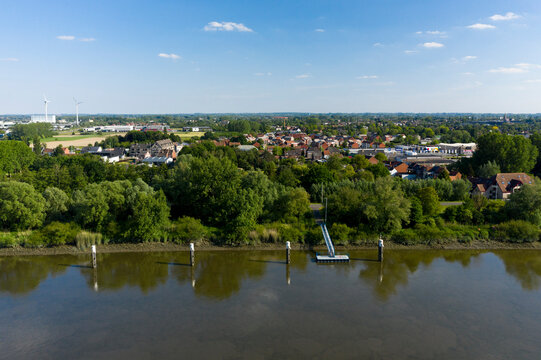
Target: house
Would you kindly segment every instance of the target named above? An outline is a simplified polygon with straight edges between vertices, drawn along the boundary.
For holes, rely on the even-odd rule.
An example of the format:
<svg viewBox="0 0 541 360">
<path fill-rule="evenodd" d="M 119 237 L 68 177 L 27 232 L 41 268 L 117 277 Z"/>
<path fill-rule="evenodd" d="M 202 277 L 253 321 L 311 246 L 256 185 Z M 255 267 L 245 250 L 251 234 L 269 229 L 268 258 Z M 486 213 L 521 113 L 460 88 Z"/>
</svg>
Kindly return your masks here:
<svg viewBox="0 0 541 360">
<path fill-rule="evenodd" d="M 146 158 L 151 157 L 151 145 L 149 144 L 131 144 L 130 148 L 129 149 L 129 156 L 132 157 L 136 158 L 141 160 Z"/>
<path fill-rule="evenodd" d="M 150 166 L 154 166 L 155 164 L 157 166 L 165 164 L 167 165 L 173 162 L 173 160 L 172 158 L 164 157 L 149 157 L 142 160 L 144 164 L 146 164 Z"/>
<path fill-rule="evenodd" d="M 499 173 L 488 179 L 472 179 L 473 184 L 472 195 L 482 195 L 489 199 L 508 199 L 510 195 L 521 188 L 524 184 L 533 184 L 533 179 L 528 175 L 524 173 Z"/>
<path fill-rule="evenodd" d="M 91 154 L 95 154 L 100 152 L 102 151 L 102 147 L 100 146 L 88 146 L 82 148 L 80 153 L 83 154 L 87 154 L 87 153 Z"/>
<path fill-rule="evenodd" d="M 250 151 L 256 149 L 258 149 L 253 145 L 239 145 L 238 148 L 240 151 Z"/>
<path fill-rule="evenodd" d="M 321 160 L 323 156 L 322 151 L 317 147 L 310 147 L 306 152 L 306 158 L 309 160 Z"/>
<path fill-rule="evenodd" d="M 106 149 L 100 152 L 96 153 L 96 155 L 98 155 L 103 158 L 102 159 L 103 161 L 111 163 L 117 162 L 125 157 L 125 149 L 123 148 L 114 148 L 112 149 Z"/>
<path fill-rule="evenodd" d="M 404 177 L 402 176 L 409 173 L 408 166 L 407 164 L 402 162 L 396 161 L 389 163 L 388 168 L 390 172 L 391 176 L 395 176 Z"/>
<path fill-rule="evenodd" d="M 374 156 L 372 156 L 368 158 L 368 162 L 373 165 L 375 165 L 379 163 L 379 160 Z"/>
<path fill-rule="evenodd" d="M 165 139 L 163 140 L 159 140 L 154 143 L 151 147 L 150 150 L 151 156 L 157 156 L 161 151 L 166 150 L 174 150 L 174 146 L 173 142 L 169 139 Z"/>
</svg>

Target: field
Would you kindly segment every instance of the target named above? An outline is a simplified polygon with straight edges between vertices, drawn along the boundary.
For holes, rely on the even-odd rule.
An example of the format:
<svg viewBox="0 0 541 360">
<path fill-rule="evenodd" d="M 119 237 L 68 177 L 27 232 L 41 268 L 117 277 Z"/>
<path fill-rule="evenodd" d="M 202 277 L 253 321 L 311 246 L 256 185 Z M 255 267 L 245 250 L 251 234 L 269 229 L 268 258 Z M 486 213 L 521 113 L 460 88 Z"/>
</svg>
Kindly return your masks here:
<svg viewBox="0 0 541 360">
<path fill-rule="evenodd" d="M 125 133 L 106 133 L 108 134 L 99 135 L 95 134 L 89 135 L 61 135 L 49 138 L 41 139 L 42 143 L 45 143 L 48 148 L 53 148 L 59 145 L 66 147 L 73 146 L 77 147 L 81 147 L 88 146 L 89 144 L 93 145 L 97 141 L 101 141 L 107 137 L 119 135 L 125 135 Z"/>
<path fill-rule="evenodd" d="M 77 147 L 81 147 L 88 146 L 89 144 L 93 145 L 97 141 L 101 141 L 107 137 L 120 135 L 124 135 L 127 133 L 105 133 L 101 135 L 96 134 L 86 135 L 75 135 L 61 134 L 53 137 L 42 139 L 41 142 L 46 144 L 47 148 L 53 148 L 61 145 L 65 147 L 73 146 Z M 204 132 L 175 132 L 174 134 L 178 136 L 183 140 L 188 139 L 194 137 L 200 137 L 204 135 Z"/>
</svg>

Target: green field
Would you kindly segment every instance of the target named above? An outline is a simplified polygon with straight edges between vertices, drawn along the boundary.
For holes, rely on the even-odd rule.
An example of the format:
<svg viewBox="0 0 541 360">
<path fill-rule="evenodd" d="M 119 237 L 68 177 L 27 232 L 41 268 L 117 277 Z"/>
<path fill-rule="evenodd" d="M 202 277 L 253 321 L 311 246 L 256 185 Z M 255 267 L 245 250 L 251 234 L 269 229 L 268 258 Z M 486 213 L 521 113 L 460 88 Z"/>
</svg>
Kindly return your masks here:
<svg viewBox="0 0 541 360">
<path fill-rule="evenodd" d="M 92 134 L 94 135 L 83 135 L 63 136 L 57 136 L 45 138 L 41 139 L 42 142 L 59 141 L 67 141 L 78 140 L 82 139 L 96 137 L 100 135 Z"/>
</svg>

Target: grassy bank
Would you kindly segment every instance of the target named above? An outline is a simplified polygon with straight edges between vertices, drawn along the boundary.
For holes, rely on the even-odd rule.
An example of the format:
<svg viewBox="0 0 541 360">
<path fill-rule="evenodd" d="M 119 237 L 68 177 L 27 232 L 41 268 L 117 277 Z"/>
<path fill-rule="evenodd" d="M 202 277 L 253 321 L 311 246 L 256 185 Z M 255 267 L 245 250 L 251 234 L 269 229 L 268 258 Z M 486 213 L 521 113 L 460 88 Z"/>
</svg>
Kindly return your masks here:
<svg viewBox="0 0 541 360">
<path fill-rule="evenodd" d="M 522 249 L 541 250 L 541 242 L 527 243 L 506 243 L 490 240 L 485 241 L 474 241 L 468 244 L 456 242 L 452 243 L 428 245 L 424 244 L 412 245 L 404 245 L 389 241 L 385 241 L 385 250 L 427 250 L 431 249 L 454 250 L 491 250 Z M 106 253 L 147 252 L 164 252 L 187 251 L 189 250 L 187 245 L 164 242 L 150 242 L 152 243 L 129 244 L 110 244 L 98 245 L 98 253 Z M 59 246 L 46 248 L 27 248 L 19 246 L 0 249 L 0 256 L 18 256 L 59 255 L 74 255 L 89 254 L 89 249 L 82 249 L 72 245 L 63 245 Z M 284 250 L 284 244 L 272 243 L 255 245 L 231 246 L 219 246 L 204 242 L 199 244 L 196 251 L 218 251 L 222 250 L 251 251 L 256 250 L 260 251 L 279 250 Z M 350 245 L 346 246 L 336 246 L 337 253 L 354 250 L 373 249 L 376 251 L 376 245 Z M 293 244 L 291 249 L 296 250 L 326 251 L 325 247 L 320 245 L 314 246 L 299 244 Z"/>
</svg>

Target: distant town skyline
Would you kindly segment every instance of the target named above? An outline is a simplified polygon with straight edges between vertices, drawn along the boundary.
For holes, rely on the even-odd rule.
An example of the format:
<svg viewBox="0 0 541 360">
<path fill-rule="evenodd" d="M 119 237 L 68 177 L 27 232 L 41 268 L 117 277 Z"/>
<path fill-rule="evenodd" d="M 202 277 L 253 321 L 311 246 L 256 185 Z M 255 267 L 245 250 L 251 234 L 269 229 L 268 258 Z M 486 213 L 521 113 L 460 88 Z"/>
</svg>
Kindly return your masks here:
<svg viewBox="0 0 541 360">
<path fill-rule="evenodd" d="M 48 107 L 49 114 L 75 113 L 74 96 L 81 102 L 79 113 L 141 114 L 150 113 L 267 113 L 275 112 L 350 113 L 378 112 L 465 113 L 541 113 L 541 50 L 538 45 L 541 34 L 541 2 L 533 0 L 502 1 L 498 0 L 431 2 L 418 0 L 350 1 L 331 0 L 273 1 L 142 1 L 44 2 L 23 0 L 4 4 L 0 13 L 0 114 L 43 114 L 43 94 L 51 101 Z"/>
</svg>

